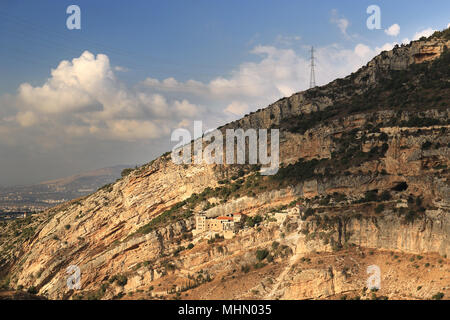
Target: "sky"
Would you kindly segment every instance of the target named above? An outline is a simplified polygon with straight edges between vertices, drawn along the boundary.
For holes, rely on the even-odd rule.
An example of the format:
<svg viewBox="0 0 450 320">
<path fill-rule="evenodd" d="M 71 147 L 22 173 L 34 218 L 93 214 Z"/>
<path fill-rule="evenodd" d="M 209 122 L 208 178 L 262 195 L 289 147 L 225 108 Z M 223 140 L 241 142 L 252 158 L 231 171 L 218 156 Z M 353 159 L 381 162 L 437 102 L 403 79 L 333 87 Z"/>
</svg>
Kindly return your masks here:
<svg viewBox="0 0 450 320">
<path fill-rule="evenodd" d="M 450 22 L 450 2 L 446 0 L 412 1 L 363 1 L 225 0 L 116 1 L 112 0 L 42 0 L 38 1 L 0 0 L 0 186 L 30 184 L 118 164 L 136 165 L 146 163 L 172 148 L 176 142 L 170 142 L 171 132 L 177 128 L 193 129 L 193 121 L 202 119 L 204 130 L 212 129 L 309 87 L 309 58 L 311 46 L 316 50 L 316 83 L 321 85 L 354 72 L 382 51 L 446 28 Z M 66 22 L 70 15 L 66 11 L 70 5 L 76 5 L 81 9 L 80 29 L 68 29 Z M 366 22 L 370 15 L 366 9 L 372 5 L 378 5 L 381 15 L 380 29 L 369 29 Z"/>
</svg>

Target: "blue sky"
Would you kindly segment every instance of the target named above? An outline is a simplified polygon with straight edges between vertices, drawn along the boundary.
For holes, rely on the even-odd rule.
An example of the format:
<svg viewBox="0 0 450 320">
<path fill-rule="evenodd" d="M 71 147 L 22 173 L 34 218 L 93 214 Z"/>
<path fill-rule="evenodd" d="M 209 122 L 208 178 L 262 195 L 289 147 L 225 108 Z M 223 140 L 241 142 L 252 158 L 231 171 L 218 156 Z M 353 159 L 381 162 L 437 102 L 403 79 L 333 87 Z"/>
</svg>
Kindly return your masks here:
<svg viewBox="0 0 450 320">
<path fill-rule="evenodd" d="M 105 166 L 123 163 L 134 164 L 147 162 L 162 152 L 170 150 L 170 131 L 177 127 L 190 125 L 191 121 L 202 119 L 210 128 L 240 117 L 245 113 L 266 106 L 277 99 L 308 88 L 308 57 L 310 46 L 317 47 L 317 82 L 323 84 L 354 71 L 382 50 L 444 28 L 450 23 L 450 2 L 445 0 L 415 1 L 352 1 L 234 0 L 134 1 L 89 0 L 83 1 L 43 0 L 35 1 L 1 0 L 0 5 L 0 143 L 0 185 L 35 182 Z M 71 3 L 81 7 L 81 30 L 67 30 L 66 25 L 66 9 Z M 381 8 L 381 30 L 368 30 L 366 8 L 374 3 Z M 396 24 L 389 36 L 385 30 Z M 75 77 L 78 83 L 68 81 Z"/>
<path fill-rule="evenodd" d="M 3 0 L 0 4 L 0 33 L 2 45 L 0 52 L 0 73 L 9 75 L 0 79 L 0 92 L 15 90 L 22 81 L 38 83 L 48 76 L 50 68 L 55 66 L 63 59 L 70 59 L 81 54 L 84 50 L 107 54 L 115 64 L 126 66 L 131 72 L 126 77 L 128 81 L 138 81 L 149 75 L 159 78 L 174 77 L 181 80 L 190 79 L 208 80 L 226 73 L 243 61 L 255 59 L 249 52 L 254 44 L 274 44 L 278 36 L 301 36 L 301 44 L 320 46 L 335 42 L 351 47 L 357 42 L 373 45 L 380 45 L 393 39 L 380 30 L 367 30 L 365 22 L 368 16 L 365 11 L 370 4 L 378 4 L 382 11 L 382 28 L 397 23 L 402 27 L 400 37 L 411 37 L 414 33 L 429 27 L 440 29 L 448 24 L 450 9 L 450 1 L 361 1 L 349 0 L 333 1 L 253 0 L 237 1 L 233 0 L 139 1 L 134 0 L 125 6 L 123 1 L 100 0 L 76 1 L 61 1 L 49 0 L 31 1 Z M 66 16 L 65 9 L 71 4 L 78 4 L 82 11 L 82 31 L 69 31 L 65 25 Z M 330 21 L 331 9 L 337 9 L 340 16 L 350 22 L 348 29 L 349 34 L 359 34 L 355 39 L 346 39 Z M 307 55 L 307 51 L 297 48 L 302 54 Z"/>
</svg>

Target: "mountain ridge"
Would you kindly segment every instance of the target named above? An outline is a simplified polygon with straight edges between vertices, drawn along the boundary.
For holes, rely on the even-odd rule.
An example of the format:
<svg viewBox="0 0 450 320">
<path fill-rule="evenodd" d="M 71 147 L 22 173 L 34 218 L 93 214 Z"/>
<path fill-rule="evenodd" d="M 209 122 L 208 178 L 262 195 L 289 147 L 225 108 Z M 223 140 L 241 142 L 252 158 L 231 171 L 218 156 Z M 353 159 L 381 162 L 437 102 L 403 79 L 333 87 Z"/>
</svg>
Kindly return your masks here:
<svg viewBox="0 0 450 320">
<path fill-rule="evenodd" d="M 355 295 L 365 285 L 360 275 L 366 271 L 356 266 L 384 257 L 383 249 L 410 260 L 419 254 L 437 267 L 430 271 L 437 283 L 426 283 L 421 293 L 414 292 L 405 273 L 395 273 L 399 294 L 390 284 L 385 294 L 394 298 L 404 298 L 410 295 L 430 298 L 437 290 L 444 290 L 447 297 L 450 288 L 443 286 L 449 275 L 447 256 L 450 252 L 449 192 L 448 179 L 449 151 L 448 67 L 448 30 L 439 36 L 421 40 L 379 55 L 357 72 L 343 79 L 281 99 L 268 107 L 219 128 L 280 128 L 280 158 L 284 162 L 275 177 L 261 177 L 254 166 L 174 165 L 166 154 L 131 172 L 114 184 L 106 186 L 93 194 L 49 210 L 35 220 L 24 221 L 29 233 L 17 235 L 17 247 L 8 249 L 4 240 L 1 244 L 0 267 L 9 286 L 31 288 L 50 298 L 121 298 L 125 293 L 147 298 L 177 298 L 183 292 L 202 298 L 281 298 L 290 299 L 335 296 L 347 291 Z M 212 216 L 240 211 L 251 217 L 246 223 L 249 228 L 238 233 L 234 239 L 207 241 L 193 237 L 194 213 L 203 211 Z M 79 292 L 66 289 L 65 270 L 70 264 L 81 267 L 83 289 Z M 224 285 L 222 279 L 227 279 L 235 293 L 216 296 L 214 292 Z M 389 99 L 403 96 L 423 99 L 401 109 L 401 102 Z M 255 261 L 255 250 L 267 250 L 272 260 Z M 331 271 L 322 263 L 331 256 L 346 263 L 330 262 Z M 294 213 L 297 201 L 308 209 L 301 214 Z M 3 226 L 8 239 L 13 236 L 12 225 Z M 257 215 L 264 218 L 257 228 L 252 221 Z M 399 263 L 402 270 L 411 267 L 395 259 L 390 263 Z M 360 103 L 365 93 L 372 99 Z M 303 272 L 292 273 L 299 264 Z M 314 267 L 308 266 L 307 259 L 313 259 Z M 423 272 L 423 266 L 419 266 L 415 272 Z M 309 284 L 308 290 L 298 289 Z M 353 264 L 347 256 L 358 261 Z M 191 286 L 192 278 L 199 279 Z"/>
<path fill-rule="evenodd" d="M 66 177 L 49 180 L 43 181 L 38 184 L 43 185 L 65 185 L 72 182 L 77 179 L 79 178 L 92 176 L 107 175 L 114 175 L 114 172 L 121 171 L 124 169 L 131 167 L 128 165 L 114 165 L 116 166 L 112 166 L 88 171 Z"/>
</svg>

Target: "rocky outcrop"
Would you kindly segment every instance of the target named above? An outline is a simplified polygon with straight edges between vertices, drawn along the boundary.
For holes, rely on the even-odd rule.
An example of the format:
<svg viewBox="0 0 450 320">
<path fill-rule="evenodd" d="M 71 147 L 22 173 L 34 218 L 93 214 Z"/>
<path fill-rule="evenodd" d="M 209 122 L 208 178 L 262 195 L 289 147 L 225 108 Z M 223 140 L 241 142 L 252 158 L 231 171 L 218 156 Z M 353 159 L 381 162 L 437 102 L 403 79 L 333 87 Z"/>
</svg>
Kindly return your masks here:
<svg viewBox="0 0 450 320">
<path fill-rule="evenodd" d="M 438 254 L 443 257 L 450 254 L 449 225 L 450 189 L 448 180 L 449 152 L 449 108 L 430 108 L 419 115 L 439 124 L 414 127 L 402 125 L 418 116 L 414 110 L 386 110 L 337 116 L 315 124 L 303 132 L 281 130 L 280 157 L 282 169 L 299 162 L 329 160 L 328 167 L 313 167 L 305 179 L 299 179 L 286 187 L 281 179 L 261 178 L 252 171 L 246 171 L 237 178 L 234 166 L 198 165 L 175 165 L 167 154 L 132 172 L 127 176 L 89 196 L 45 212 L 33 226 L 34 234 L 14 251 L 7 242 L 16 243 L 12 225 L 7 226 L 10 240 L 0 243 L 0 249 L 8 251 L 5 259 L 11 287 L 35 287 L 39 293 L 53 299 L 74 298 L 78 293 L 67 289 L 67 267 L 74 265 L 81 269 L 83 292 L 102 292 L 101 299 L 155 287 L 151 297 L 167 296 L 174 287 L 193 286 L 207 285 L 206 275 L 215 279 L 240 276 L 255 284 L 253 289 L 243 285 L 240 292 L 230 297 L 225 291 L 222 297 L 249 298 L 248 290 L 259 291 L 257 298 L 319 298 L 358 288 L 360 282 L 349 283 L 345 275 L 332 268 L 310 268 L 297 274 L 290 269 L 304 256 L 320 252 L 326 257 L 341 248 L 368 248 L 414 254 Z M 387 70 L 402 70 L 413 64 L 437 58 L 449 43 L 445 40 L 428 39 L 382 53 L 353 75 L 333 82 L 326 86 L 295 94 L 221 128 L 267 128 L 284 125 L 283 120 L 325 110 L 346 97 L 345 86 L 352 85 L 355 92 L 362 92 L 377 82 Z M 191 237 L 194 226 L 191 209 L 196 212 L 205 211 L 211 217 L 240 211 L 252 216 L 260 215 L 264 222 L 243 230 L 233 239 L 208 241 Z M 187 212 L 141 233 L 142 229 L 176 205 Z M 214 189 L 223 186 L 238 189 L 247 182 L 254 188 L 247 195 L 236 193 L 222 201 Z M 270 248 L 274 264 L 266 264 L 256 260 L 255 251 L 262 248 Z M 260 282 L 255 274 L 266 267 L 279 279 L 273 283 Z M 386 191 L 390 198 L 382 200 L 365 199 L 369 190 L 379 198 Z M 296 214 L 289 211 L 298 201 L 308 213 Z M 196 195 L 198 203 L 188 210 L 183 201 Z M 216 289 L 199 293 L 203 297 L 215 297 Z M 214 193 L 213 197 L 199 196 L 204 190 Z M 253 273 L 247 274 L 249 266 L 255 266 Z M 121 276 L 126 277 L 127 281 L 116 281 Z"/>
</svg>

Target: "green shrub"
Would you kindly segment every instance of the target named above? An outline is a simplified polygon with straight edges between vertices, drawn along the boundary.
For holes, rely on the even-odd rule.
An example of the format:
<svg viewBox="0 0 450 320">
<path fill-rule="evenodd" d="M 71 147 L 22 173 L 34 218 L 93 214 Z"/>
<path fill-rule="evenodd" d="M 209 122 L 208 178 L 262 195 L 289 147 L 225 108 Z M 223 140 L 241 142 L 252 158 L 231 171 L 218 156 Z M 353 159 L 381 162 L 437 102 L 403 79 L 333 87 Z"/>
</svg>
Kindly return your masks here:
<svg viewBox="0 0 450 320">
<path fill-rule="evenodd" d="M 266 266 L 266 264 L 262 262 L 259 262 L 255 264 L 254 267 L 255 269 L 259 269 L 265 266 Z"/>
<path fill-rule="evenodd" d="M 275 241 L 272 243 L 272 249 L 275 250 L 279 247 L 279 242 Z"/>
<path fill-rule="evenodd" d="M 310 208 L 307 208 L 303 215 L 302 220 L 306 220 L 309 216 L 313 216 L 315 212 L 314 209 Z"/>
<path fill-rule="evenodd" d="M 439 292 L 434 295 L 432 297 L 433 300 L 440 300 L 444 297 L 444 293 L 440 292 Z"/>
<path fill-rule="evenodd" d="M 256 217 L 247 217 L 246 219 L 246 223 L 249 227 L 253 227 L 258 224 L 262 222 L 263 218 L 259 215 L 254 216 Z"/>
<path fill-rule="evenodd" d="M 378 199 L 377 192 L 375 191 L 369 191 L 365 193 L 365 197 L 363 198 L 363 202 L 370 202 L 377 201 Z"/>
<path fill-rule="evenodd" d="M 379 214 L 383 212 L 385 208 L 383 204 L 379 204 L 375 209 L 375 213 Z"/>
<path fill-rule="evenodd" d="M 116 282 L 119 286 L 125 286 L 127 283 L 127 277 L 124 275 L 115 275 L 109 279 L 109 282 L 112 283 Z"/>
<path fill-rule="evenodd" d="M 248 265 L 244 265 L 241 267 L 241 271 L 245 273 L 248 273 L 250 270 L 250 266 Z"/>
<path fill-rule="evenodd" d="M 381 194 L 380 199 L 382 201 L 387 201 L 391 199 L 391 195 L 389 191 L 385 190 L 387 191 L 385 191 Z"/>
<path fill-rule="evenodd" d="M 269 251 L 265 249 L 260 249 L 262 250 L 257 250 L 256 253 L 256 257 L 258 261 L 262 261 L 263 260 L 268 256 L 269 252 Z"/>
<path fill-rule="evenodd" d="M 34 294 L 34 295 L 38 293 L 38 291 L 36 287 L 32 286 L 28 288 L 27 291 L 29 294 Z"/>
<path fill-rule="evenodd" d="M 431 148 L 432 144 L 430 141 L 427 141 L 422 144 L 422 149 L 425 150 L 429 150 Z"/>
<path fill-rule="evenodd" d="M 417 212 L 413 210 L 408 210 L 410 211 L 406 214 L 405 218 L 405 222 L 408 223 L 412 223 L 416 220 L 415 219 L 419 217 L 418 213 Z"/>
<path fill-rule="evenodd" d="M 127 169 L 123 169 L 121 173 L 122 178 L 123 177 L 127 176 L 133 171 L 135 170 L 131 168 L 125 168 Z"/>
<path fill-rule="evenodd" d="M 113 189 L 113 183 L 109 183 L 111 184 L 107 184 L 103 186 L 98 189 L 100 191 L 102 190 L 108 192 L 108 193 L 112 191 Z"/>
</svg>

